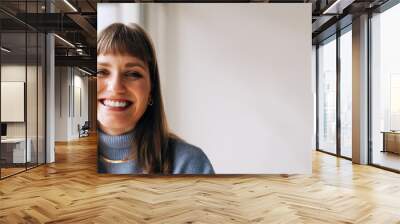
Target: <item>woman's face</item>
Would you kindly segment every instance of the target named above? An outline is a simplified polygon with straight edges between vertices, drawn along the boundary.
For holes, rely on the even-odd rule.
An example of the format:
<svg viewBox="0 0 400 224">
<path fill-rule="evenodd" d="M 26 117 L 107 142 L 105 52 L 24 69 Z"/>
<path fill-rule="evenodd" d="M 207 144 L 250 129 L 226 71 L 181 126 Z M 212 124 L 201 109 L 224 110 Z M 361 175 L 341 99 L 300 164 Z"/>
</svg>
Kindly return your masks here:
<svg viewBox="0 0 400 224">
<path fill-rule="evenodd" d="M 101 130 L 110 135 L 119 135 L 127 132 L 133 129 L 146 110 L 150 99 L 151 85 L 149 69 L 146 63 L 136 57 L 126 54 L 101 54 L 97 56 L 97 92 L 98 104 L 97 115 Z"/>
</svg>

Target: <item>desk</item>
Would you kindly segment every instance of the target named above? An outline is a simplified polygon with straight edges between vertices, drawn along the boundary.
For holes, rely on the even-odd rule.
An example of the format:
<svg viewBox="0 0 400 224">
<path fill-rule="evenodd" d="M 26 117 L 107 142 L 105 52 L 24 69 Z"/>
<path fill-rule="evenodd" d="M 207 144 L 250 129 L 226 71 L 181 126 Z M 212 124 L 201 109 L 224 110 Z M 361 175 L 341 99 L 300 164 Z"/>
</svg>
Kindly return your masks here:
<svg viewBox="0 0 400 224">
<path fill-rule="evenodd" d="M 387 132 L 382 132 L 383 134 L 383 152 L 390 152 L 398 154 L 400 154 L 400 132 L 385 131 Z"/>
<path fill-rule="evenodd" d="M 25 138 L 8 138 L 4 139 L 1 139 L 1 142 L 2 152 L 1 152 L 3 159 L 10 163 L 20 163 L 31 162 L 31 148 L 32 142 L 30 138 L 27 138 L 28 145 L 27 146 L 26 155 L 25 152 Z M 5 154 L 4 156 L 2 155 Z"/>
</svg>

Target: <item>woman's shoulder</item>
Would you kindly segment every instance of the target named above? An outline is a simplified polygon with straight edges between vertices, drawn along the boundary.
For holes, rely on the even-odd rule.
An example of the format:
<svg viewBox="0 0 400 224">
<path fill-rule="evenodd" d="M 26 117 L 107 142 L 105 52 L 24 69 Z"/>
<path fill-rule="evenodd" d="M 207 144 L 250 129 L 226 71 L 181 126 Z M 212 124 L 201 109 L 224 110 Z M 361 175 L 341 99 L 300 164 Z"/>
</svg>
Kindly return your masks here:
<svg viewBox="0 0 400 224">
<path fill-rule="evenodd" d="M 173 162 L 173 174 L 214 174 L 214 171 L 210 161 L 206 155 L 203 150 L 198 147 L 188 143 L 180 139 L 176 138 L 172 138 L 170 139 L 173 155 L 174 155 Z"/>
</svg>

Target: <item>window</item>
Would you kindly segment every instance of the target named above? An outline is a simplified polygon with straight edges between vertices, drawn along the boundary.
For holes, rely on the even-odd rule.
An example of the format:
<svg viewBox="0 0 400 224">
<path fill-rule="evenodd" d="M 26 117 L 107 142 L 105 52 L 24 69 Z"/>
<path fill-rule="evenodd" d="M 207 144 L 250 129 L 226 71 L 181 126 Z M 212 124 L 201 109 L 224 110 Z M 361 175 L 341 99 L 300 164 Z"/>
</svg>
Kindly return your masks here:
<svg viewBox="0 0 400 224">
<path fill-rule="evenodd" d="M 341 142 L 340 152 L 341 156 L 352 158 L 352 38 L 351 25 L 342 32 L 340 39 L 340 123 L 340 144 Z"/>
<path fill-rule="evenodd" d="M 400 5 L 397 5 L 381 13 L 373 15 L 371 19 L 372 48 L 371 51 L 372 64 L 371 79 L 371 116 L 371 138 L 372 142 L 371 161 L 373 164 L 397 170 L 400 170 L 400 90 L 400 65 L 399 61 L 400 43 L 400 30 L 397 28 L 400 20 Z"/>
<path fill-rule="evenodd" d="M 332 153 L 336 153 L 336 83 L 336 40 L 334 36 L 331 40 L 324 43 L 318 47 L 318 119 L 318 148 L 321 150 Z"/>
</svg>

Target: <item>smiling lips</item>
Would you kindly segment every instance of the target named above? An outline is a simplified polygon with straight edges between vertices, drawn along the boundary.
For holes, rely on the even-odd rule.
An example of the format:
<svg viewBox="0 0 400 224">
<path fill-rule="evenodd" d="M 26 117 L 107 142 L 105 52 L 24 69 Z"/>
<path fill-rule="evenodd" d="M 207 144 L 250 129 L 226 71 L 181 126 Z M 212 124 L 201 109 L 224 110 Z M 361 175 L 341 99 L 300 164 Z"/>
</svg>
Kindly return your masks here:
<svg viewBox="0 0 400 224">
<path fill-rule="evenodd" d="M 123 111 L 127 109 L 127 108 L 133 104 L 131 101 L 123 99 L 100 99 L 99 101 L 110 110 L 117 111 Z"/>
</svg>

